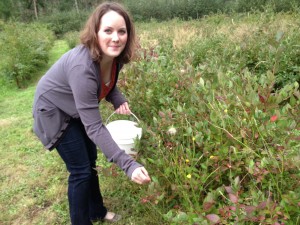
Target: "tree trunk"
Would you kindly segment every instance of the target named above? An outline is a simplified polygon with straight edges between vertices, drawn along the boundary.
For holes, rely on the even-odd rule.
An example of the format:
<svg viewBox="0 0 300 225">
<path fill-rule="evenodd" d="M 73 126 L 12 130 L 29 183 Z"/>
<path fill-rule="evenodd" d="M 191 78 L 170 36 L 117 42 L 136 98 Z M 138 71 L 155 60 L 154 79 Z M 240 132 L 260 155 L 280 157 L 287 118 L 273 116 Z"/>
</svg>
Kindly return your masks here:
<svg viewBox="0 0 300 225">
<path fill-rule="evenodd" d="M 75 0 L 75 5 L 77 13 L 79 14 L 79 11 L 78 4 L 77 0 Z"/>
<path fill-rule="evenodd" d="M 38 16 L 37 5 L 37 0 L 33 0 L 34 10 L 36 19 L 38 20 Z"/>
</svg>

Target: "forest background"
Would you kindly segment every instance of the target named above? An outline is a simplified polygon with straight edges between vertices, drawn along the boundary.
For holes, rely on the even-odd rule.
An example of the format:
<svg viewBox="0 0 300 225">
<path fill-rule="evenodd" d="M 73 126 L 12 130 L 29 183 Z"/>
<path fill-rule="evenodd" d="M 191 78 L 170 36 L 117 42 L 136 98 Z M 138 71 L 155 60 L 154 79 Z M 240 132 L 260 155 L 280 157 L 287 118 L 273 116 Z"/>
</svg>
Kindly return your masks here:
<svg viewBox="0 0 300 225">
<path fill-rule="evenodd" d="M 148 224 L 233 224 L 300 225 L 300 143 L 300 91 L 300 1 L 296 0 L 169 0 L 124 0 L 120 2 L 127 7 L 135 20 L 139 42 L 136 59 L 122 70 L 119 86 L 129 100 L 133 111 L 140 119 L 144 137 L 137 143 L 137 160 L 144 164 L 152 176 L 152 184 L 145 186 L 136 186 L 114 165 L 107 163 L 100 152 L 98 161 L 101 187 L 108 207 L 124 216 L 121 224 L 143 225 Z M 78 44 L 79 33 L 90 13 L 102 1 L 80 0 L 0 0 L 0 7 L 0 187 L 0 224 L 68 224 L 67 181 L 68 174 L 61 160 L 56 153 L 45 151 L 33 133 L 31 109 L 36 82 L 53 63 L 65 52 Z M 103 118 L 107 118 L 113 109 L 104 101 L 99 105 Z"/>
</svg>

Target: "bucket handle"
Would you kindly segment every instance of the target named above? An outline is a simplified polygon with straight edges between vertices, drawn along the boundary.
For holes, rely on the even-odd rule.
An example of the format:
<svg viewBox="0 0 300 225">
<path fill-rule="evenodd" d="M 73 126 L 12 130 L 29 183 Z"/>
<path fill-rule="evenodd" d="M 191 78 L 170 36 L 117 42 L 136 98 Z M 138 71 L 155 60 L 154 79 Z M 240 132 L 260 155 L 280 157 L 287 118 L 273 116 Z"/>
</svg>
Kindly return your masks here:
<svg viewBox="0 0 300 225">
<path fill-rule="evenodd" d="M 115 114 L 115 110 L 107 119 L 105 124 L 108 124 L 109 119 Z M 136 115 L 134 113 L 130 112 L 131 115 L 139 122 L 140 122 Z"/>
</svg>

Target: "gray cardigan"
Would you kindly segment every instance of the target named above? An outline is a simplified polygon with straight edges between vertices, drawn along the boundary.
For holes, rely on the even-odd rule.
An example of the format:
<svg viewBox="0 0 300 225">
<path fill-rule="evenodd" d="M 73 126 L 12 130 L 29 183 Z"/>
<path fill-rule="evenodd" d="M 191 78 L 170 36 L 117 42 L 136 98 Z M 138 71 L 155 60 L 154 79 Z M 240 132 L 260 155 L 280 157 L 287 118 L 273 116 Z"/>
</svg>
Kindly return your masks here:
<svg viewBox="0 0 300 225">
<path fill-rule="evenodd" d="M 34 131 L 45 147 L 50 150 L 54 148 L 66 129 L 71 118 L 80 118 L 90 139 L 99 147 L 110 162 L 115 162 L 130 178 L 134 169 L 141 166 L 122 150 L 118 146 L 114 141 L 103 123 L 99 110 L 99 97 L 101 85 L 101 80 L 99 63 L 93 61 L 87 48 L 82 45 L 80 45 L 64 54 L 48 71 L 38 82 L 35 94 L 33 107 Z M 124 97 L 118 90 L 116 86 L 118 75 L 122 65 L 118 63 L 116 77 L 113 89 L 107 96 L 106 100 L 112 103 L 115 109 L 127 101 Z"/>
</svg>

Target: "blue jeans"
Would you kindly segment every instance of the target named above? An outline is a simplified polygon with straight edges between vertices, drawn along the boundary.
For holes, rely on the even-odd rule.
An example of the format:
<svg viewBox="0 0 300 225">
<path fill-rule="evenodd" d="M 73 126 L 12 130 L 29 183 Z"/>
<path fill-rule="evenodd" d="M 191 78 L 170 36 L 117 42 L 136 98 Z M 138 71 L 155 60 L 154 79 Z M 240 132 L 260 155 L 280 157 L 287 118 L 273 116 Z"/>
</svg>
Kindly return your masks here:
<svg viewBox="0 0 300 225">
<path fill-rule="evenodd" d="M 103 219 L 107 213 L 107 209 L 104 207 L 99 185 L 98 175 L 96 169 L 97 150 L 95 145 L 89 138 L 86 133 L 83 125 L 80 120 L 72 120 L 65 134 L 58 144 L 56 148 L 59 154 L 65 163 L 68 171 L 70 173 L 68 181 L 68 195 L 70 214 L 72 225 L 90 225 L 92 224 L 91 220 L 96 220 Z"/>
</svg>

